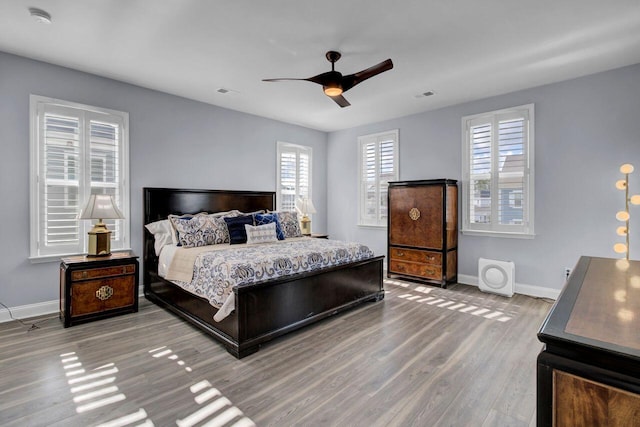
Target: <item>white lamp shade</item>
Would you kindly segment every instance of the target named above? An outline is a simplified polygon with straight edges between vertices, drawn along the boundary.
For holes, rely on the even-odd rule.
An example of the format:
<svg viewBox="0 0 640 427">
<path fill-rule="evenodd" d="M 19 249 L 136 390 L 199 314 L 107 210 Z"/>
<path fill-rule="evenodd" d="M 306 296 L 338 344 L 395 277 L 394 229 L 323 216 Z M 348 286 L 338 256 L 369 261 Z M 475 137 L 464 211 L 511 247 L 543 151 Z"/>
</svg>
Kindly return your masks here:
<svg viewBox="0 0 640 427">
<path fill-rule="evenodd" d="M 302 215 L 312 214 L 316 213 L 316 210 L 310 198 L 300 198 L 296 200 L 296 208 Z"/>
<path fill-rule="evenodd" d="M 124 217 L 117 207 L 111 195 L 91 194 L 87 203 L 79 215 L 79 219 L 123 219 Z"/>
</svg>

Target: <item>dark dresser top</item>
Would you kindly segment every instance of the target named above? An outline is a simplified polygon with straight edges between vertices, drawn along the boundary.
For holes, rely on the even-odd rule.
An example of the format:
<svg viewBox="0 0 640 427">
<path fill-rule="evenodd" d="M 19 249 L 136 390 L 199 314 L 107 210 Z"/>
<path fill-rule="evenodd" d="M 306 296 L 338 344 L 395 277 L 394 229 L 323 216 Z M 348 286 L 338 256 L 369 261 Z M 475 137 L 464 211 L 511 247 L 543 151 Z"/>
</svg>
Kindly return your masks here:
<svg viewBox="0 0 640 427">
<path fill-rule="evenodd" d="M 582 359 L 581 355 L 601 364 L 612 364 L 623 361 L 640 367 L 640 261 L 630 261 L 591 257 L 581 257 L 569 280 L 538 333 L 539 340 L 546 344 L 548 351 L 569 357 Z"/>
</svg>

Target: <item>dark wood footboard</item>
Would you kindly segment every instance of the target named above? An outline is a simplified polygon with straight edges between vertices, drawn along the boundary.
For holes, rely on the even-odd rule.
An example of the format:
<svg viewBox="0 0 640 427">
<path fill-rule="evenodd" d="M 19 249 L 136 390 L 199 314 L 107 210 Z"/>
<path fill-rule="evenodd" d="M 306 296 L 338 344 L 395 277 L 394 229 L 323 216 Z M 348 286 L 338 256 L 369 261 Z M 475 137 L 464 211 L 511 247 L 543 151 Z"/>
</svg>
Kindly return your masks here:
<svg viewBox="0 0 640 427">
<path fill-rule="evenodd" d="M 384 298 L 382 277 L 383 257 L 377 257 L 365 261 L 335 267 L 322 271 L 291 276 L 284 279 L 234 288 L 236 296 L 236 310 L 220 322 L 214 322 L 213 317 L 217 311 L 205 299 L 196 297 L 177 286 L 158 277 L 144 289 L 145 296 L 150 300 L 170 310 L 203 330 L 222 343 L 231 354 L 238 358 L 244 357 L 258 350 L 261 344 L 287 333 L 359 305 L 368 301 L 378 301 Z"/>
</svg>

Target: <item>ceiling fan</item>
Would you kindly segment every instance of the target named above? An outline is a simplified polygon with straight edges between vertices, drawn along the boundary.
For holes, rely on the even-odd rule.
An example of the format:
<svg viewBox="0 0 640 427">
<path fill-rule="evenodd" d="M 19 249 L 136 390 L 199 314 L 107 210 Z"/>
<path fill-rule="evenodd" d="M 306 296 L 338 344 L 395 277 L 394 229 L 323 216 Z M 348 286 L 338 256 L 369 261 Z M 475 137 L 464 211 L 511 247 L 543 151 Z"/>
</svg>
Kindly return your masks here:
<svg viewBox="0 0 640 427">
<path fill-rule="evenodd" d="M 326 56 L 327 60 L 331 62 L 332 70 L 309 78 L 290 78 L 262 79 L 266 82 L 272 82 L 290 80 L 300 80 L 313 82 L 322 85 L 325 94 L 336 102 L 341 107 L 346 107 L 352 105 L 341 95 L 345 92 L 360 83 L 369 78 L 393 68 L 393 62 L 389 59 L 371 67 L 353 74 L 343 76 L 340 72 L 335 71 L 335 62 L 341 58 L 341 54 L 336 51 L 327 51 Z"/>
</svg>

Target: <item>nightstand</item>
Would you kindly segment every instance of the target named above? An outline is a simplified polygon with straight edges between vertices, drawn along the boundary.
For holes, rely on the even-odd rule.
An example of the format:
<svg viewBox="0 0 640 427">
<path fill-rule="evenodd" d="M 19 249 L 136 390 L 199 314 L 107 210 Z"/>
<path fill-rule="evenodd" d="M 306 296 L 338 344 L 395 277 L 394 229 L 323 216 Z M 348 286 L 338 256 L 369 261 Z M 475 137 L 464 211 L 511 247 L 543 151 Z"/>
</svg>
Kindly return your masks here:
<svg viewBox="0 0 640 427">
<path fill-rule="evenodd" d="M 138 257 L 130 252 L 117 252 L 108 256 L 100 257 L 79 256 L 63 258 L 60 265 L 60 317 L 64 322 L 64 327 L 117 315 L 138 311 L 138 272 L 139 268 Z"/>
<path fill-rule="evenodd" d="M 324 239 L 328 239 L 329 238 L 328 234 L 313 233 L 308 237 Z"/>
</svg>

